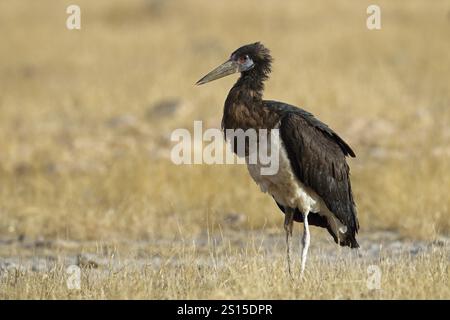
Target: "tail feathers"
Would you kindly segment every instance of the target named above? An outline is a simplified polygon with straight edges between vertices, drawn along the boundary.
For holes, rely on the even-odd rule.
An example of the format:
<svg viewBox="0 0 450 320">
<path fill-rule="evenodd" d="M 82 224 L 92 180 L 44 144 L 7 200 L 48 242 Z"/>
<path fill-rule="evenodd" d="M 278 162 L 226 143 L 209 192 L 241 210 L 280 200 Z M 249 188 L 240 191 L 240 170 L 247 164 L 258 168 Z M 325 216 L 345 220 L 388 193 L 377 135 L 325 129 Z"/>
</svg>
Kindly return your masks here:
<svg viewBox="0 0 450 320">
<path fill-rule="evenodd" d="M 328 223 L 326 227 L 328 231 L 332 236 L 335 242 L 341 246 L 347 246 L 351 248 L 359 248 L 359 245 L 357 241 L 356 242 L 355 234 L 351 232 L 347 232 L 346 234 L 341 234 L 339 238 L 337 236 L 334 231 L 330 226 Z"/>
</svg>

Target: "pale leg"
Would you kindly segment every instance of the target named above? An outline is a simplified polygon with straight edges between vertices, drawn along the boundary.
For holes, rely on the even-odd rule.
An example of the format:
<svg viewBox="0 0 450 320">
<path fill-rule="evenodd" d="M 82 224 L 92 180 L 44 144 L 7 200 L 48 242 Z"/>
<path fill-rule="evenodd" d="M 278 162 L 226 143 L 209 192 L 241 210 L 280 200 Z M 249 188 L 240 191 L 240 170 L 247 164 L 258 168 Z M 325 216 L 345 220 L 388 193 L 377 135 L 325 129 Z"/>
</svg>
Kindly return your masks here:
<svg viewBox="0 0 450 320">
<path fill-rule="evenodd" d="M 304 229 L 302 241 L 302 250 L 301 269 L 301 276 L 303 276 L 306 264 L 307 256 L 308 251 L 310 242 L 310 236 L 308 220 L 308 213 L 304 214 L 303 213 L 304 221 Z"/>
</svg>

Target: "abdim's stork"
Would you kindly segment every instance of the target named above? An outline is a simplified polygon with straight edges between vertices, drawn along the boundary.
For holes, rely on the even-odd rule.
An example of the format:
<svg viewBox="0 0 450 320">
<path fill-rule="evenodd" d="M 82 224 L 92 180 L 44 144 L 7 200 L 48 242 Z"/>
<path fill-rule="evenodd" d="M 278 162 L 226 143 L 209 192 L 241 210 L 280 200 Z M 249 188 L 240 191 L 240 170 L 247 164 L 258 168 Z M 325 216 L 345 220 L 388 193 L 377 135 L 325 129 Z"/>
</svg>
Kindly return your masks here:
<svg viewBox="0 0 450 320">
<path fill-rule="evenodd" d="M 359 225 L 351 188 L 348 165 L 345 160 L 346 156 L 356 157 L 354 153 L 347 143 L 325 124 L 318 120 L 309 112 L 285 103 L 262 99 L 264 84 L 271 70 L 272 58 L 268 49 L 258 42 L 253 44 L 245 45 L 233 52 L 228 60 L 198 81 L 198 85 L 235 73 L 240 72 L 241 76 L 230 91 L 225 102 L 222 124 L 222 129 L 279 129 L 280 138 L 279 159 L 279 169 L 275 175 L 261 175 L 257 165 L 247 163 L 249 173 L 262 190 L 272 195 L 278 206 L 285 214 L 284 226 L 286 233 L 288 267 L 290 273 L 290 239 L 292 235 L 293 221 L 304 222 L 301 274 L 303 274 L 310 240 L 309 224 L 327 229 L 336 243 L 353 248 L 359 247 L 355 238 Z"/>
</svg>

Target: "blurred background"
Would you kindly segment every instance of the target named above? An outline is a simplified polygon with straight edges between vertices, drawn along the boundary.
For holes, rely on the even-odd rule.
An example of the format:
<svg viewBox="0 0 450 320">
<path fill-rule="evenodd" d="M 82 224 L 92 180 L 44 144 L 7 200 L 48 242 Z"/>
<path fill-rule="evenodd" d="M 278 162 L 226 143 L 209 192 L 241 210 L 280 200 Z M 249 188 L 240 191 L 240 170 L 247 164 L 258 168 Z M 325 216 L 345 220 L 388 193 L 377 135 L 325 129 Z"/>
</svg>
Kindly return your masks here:
<svg viewBox="0 0 450 320">
<path fill-rule="evenodd" d="M 196 237 L 207 232 L 265 230 L 281 233 L 283 217 L 270 197 L 262 193 L 248 175 L 246 166 L 174 165 L 170 160 L 170 133 L 177 128 L 192 129 L 194 120 L 204 120 L 204 127 L 220 127 L 224 100 L 236 77 L 229 77 L 202 87 L 193 84 L 208 71 L 228 58 L 230 53 L 243 44 L 260 41 L 270 48 L 275 59 L 272 75 L 266 86 L 265 97 L 290 103 L 307 109 L 338 132 L 355 150 L 358 158 L 350 160 L 353 185 L 363 235 L 376 230 L 390 230 L 407 239 L 432 240 L 450 232 L 450 1 L 376 1 L 381 8 L 382 29 L 371 31 L 366 28 L 367 8 L 374 1 L 219 1 L 105 0 L 87 1 L 0 1 L 0 238 L 96 240 L 120 239 L 145 240 L 160 238 Z M 68 30 L 66 9 L 72 3 L 81 7 L 81 30 Z"/>
</svg>

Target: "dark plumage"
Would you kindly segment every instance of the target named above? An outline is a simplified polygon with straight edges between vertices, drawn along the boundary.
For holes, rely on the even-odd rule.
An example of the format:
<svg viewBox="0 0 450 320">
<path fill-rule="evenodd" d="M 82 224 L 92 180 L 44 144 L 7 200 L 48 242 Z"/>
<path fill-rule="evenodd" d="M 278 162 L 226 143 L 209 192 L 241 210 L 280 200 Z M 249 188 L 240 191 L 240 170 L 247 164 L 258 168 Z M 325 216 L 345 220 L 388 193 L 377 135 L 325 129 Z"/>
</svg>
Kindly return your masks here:
<svg viewBox="0 0 450 320">
<path fill-rule="evenodd" d="M 281 137 L 285 144 L 289 158 L 297 177 L 302 183 L 311 188 L 322 198 L 328 208 L 349 230 L 346 237 L 340 240 L 341 245 L 355 248 L 359 247 L 355 237 L 359 227 L 349 176 L 349 168 L 345 160 L 345 156 L 355 157 L 354 152 L 339 136 L 323 123 L 318 120 L 311 114 L 301 109 L 293 107 L 294 110 L 286 108 L 285 114 L 282 118 L 280 129 Z M 337 243 L 337 236 L 327 228 Z"/>
<path fill-rule="evenodd" d="M 346 156 L 355 157 L 354 150 L 331 129 L 307 111 L 285 103 L 262 99 L 264 84 L 271 70 L 272 58 L 268 49 L 264 47 L 260 42 L 244 46 L 233 52 L 229 60 L 225 63 L 200 80 L 199 84 L 208 82 L 234 72 L 241 72 L 241 76 L 230 91 L 225 102 L 222 124 L 222 129 L 279 129 L 281 139 L 289 160 L 291 169 L 302 186 L 318 195 L 329 211 L 346 228 L 346 232 L 341 233 L 332 225 L 333 221 L 321 211 L 301 212 L 299 207 L 293 208 L 281 203 L 274 197 L 280 209 L 286 214 L 285 225 L 287 233 L 287 243 L 292 229 L 292 219 L 299 222 L 304 222 L 305 215 L 310 224 L 327 229 L 335 241 L 341 245 L 355 248 L 359 246 L 355 238 L 359 225 L 349 177 L 349 167 L 345 161 Z M 309 232 L 305 223 L 305 232 L 308 238 L 303 240 L 309 245 Z M 224 72 L 222 66 L 227 66 Z"/>
</svg>

